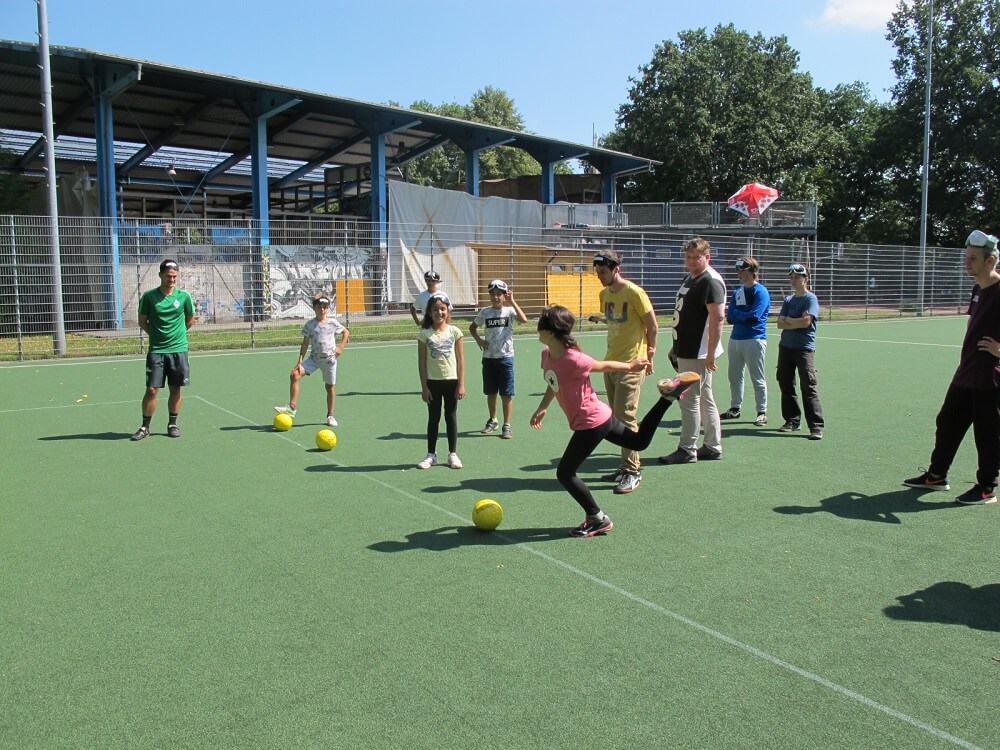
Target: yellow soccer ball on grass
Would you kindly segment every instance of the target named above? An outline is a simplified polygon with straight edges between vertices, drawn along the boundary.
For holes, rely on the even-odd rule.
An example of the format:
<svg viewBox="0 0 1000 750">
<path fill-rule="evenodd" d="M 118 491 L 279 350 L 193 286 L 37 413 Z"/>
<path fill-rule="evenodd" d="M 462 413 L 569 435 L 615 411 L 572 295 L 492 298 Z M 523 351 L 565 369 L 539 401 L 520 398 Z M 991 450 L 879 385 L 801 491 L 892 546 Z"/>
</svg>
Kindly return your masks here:
<svg viewBox="0 0 1000 750">
<path fill-rule="evenodd" d="M 275 431 L 281 432 L 288 431 L 293 425 L 293 419 L 289 414 L 283 413 L 275 415 L 273 422 L 273 427 Z"/>
<path fill-rule="evenodd" d="M 485 531 L 490 531 L 495 529 L 499 526 L 503 519 L 503 510 L 501 506 L 496 500 L 486 498 L 478 501 L 475 505 L 472 512 L 472 519 L 474 524 L 477 529 Z"/>
<path fill-rule="evenodd" d="M 331 429 L 321 429 L 316 435 L 315 442 L 318 449 L 322 451 L 328 451 L 333 449 L 337 443 L 337 436 Z"/>
</svg>

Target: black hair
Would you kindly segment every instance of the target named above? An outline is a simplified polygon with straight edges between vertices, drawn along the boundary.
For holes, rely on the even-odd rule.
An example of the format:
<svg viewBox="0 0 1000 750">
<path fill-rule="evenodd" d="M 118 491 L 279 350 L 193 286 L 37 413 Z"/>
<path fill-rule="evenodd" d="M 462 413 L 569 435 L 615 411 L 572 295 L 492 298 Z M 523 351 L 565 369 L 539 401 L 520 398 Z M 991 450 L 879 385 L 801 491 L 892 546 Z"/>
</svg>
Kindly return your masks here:
<svg viewBox="0 0 1000 750">
<path fill-rule="evenodd" d="M 558 305 L 544 307 L 540 315 L 537 326 L 538 330 L 546 330 L 552 333 L 554 337 L 568 349 L 580 349 L 578 343 L 572 335 L 575 325 L 575 317 L 571 311 L 565 307 Z"/>
<path fill-rule="evenodd" d="M 433 302 L 440 301 L 444 303 L 450 314 L 450 308 L 451 308 L 449 299 L 447 295 L 443 293 L 435 293 L 429 296 L 424 312 L 424 315 L 421 324 L 421 328 L 426 329 L 432 328 L 434 323 L 430 313 L 430 308 Z"/>
</svg>

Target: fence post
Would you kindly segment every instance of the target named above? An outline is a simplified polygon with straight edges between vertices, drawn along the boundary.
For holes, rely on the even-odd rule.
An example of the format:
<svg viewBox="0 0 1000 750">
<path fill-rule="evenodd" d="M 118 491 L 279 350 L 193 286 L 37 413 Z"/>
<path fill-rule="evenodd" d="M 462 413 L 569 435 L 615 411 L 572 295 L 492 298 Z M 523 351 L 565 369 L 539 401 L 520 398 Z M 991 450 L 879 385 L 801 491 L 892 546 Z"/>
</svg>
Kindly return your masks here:
<svg viewBox="0 0 1000 750">
<path fill-rule="evenodd" d="M 19 280 L 17 264 L 17 257 L 13 216 L 9 216 L 10 245 L 11 247 L 12 269 L 14 292 L 14 313 L 17 343 L 18 361 L 24 361 L 23 338 L 23 332 L 21 322 L 19 291 Z"/>
</svg>

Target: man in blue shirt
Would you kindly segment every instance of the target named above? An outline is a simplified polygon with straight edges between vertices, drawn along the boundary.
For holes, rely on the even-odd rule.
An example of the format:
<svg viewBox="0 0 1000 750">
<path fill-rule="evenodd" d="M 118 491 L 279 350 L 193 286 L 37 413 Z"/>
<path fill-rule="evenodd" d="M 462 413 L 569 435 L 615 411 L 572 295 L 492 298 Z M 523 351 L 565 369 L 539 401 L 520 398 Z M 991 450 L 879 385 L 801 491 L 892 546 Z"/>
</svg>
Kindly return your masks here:
<svg viewBox="0 0 1000 750">
<path fill-rule="evenodd" d="M 731 395 L 731 407 L 719 417 L 723 420 L 739 419 L 740 415 L 744 392 L 744 371 L 748 369 L 754 391 L 757 416 L 753 424 L 760 426 L 767 425 L 767 385 L 765 369 L 767 342 L 766 325 L 770 307 L 770 297 L 768 289 L 758 282 L 759 265 L 756 259 L 744 256 L 738 259 L 735 265 L 741 284 L 734 289 L 727 310 L 727 321 L 733 326 L 728 347 L 729 360 L 728 373 Z"/>
<path fill-rule="evenodd" d="M 821 440 L 823 436 L 824 420 L 817 390 L 817 380 L 814 360 L 817 322 L 819 315 L 819 304 L 816 295 L 808 290 L 809 271 L 803 264 L 794 263 L 789 266 L 788 274 L 793 293 L 784 299 L 777 321 L 777 327 L 782 331 L 779 346 L 776 377 L 781 393 L 781 407 L 784 423 L 778 432 L 792 432 L 800 429 L 801 414 L 803 410 L 810 431 L 809 438 L 813 440 Z M 795 384 L 796 372 L 798 373 L 802 396 L 802 409 L 798 403 Z"/>
</svg>

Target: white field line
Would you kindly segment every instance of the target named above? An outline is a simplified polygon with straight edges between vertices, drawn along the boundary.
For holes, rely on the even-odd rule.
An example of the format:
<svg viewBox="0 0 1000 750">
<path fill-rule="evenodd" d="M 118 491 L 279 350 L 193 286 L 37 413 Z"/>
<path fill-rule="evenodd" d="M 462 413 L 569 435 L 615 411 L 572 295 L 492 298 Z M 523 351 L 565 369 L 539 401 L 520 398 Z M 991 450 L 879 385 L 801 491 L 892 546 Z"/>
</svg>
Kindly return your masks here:
<svg viewBox="0 0 1000 750">
<path fill-rule="evenodd" d="M 878 712 L 899 720 L 937 738 L 967 750 L 980 750 L 978 747 L 964 740 L 822 677 L 697 622 L 541 551 L 523 542 L 519 543 L 499 532 L 492 532 L 524 551 L 585 580 L 607 589 L 632 602 L 676 621 L 703 634 L 740 650 Z M 426 499 L 408 492 L 366 472 L 359 475 L 386 490 L 421 504 L 464 525 L 469 522 L 466 518 Z M 248 424 L 259 423 L 212 402 L 200 396 L 193 396 L 206 404 Z M 283 433 L 282 439 L 302 449 L 307 448 Z M 346 466 L 323 454 L 323 459 L 335 466 Z"/>
</svg>

